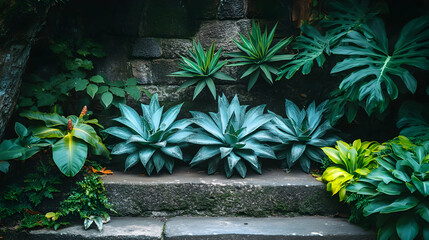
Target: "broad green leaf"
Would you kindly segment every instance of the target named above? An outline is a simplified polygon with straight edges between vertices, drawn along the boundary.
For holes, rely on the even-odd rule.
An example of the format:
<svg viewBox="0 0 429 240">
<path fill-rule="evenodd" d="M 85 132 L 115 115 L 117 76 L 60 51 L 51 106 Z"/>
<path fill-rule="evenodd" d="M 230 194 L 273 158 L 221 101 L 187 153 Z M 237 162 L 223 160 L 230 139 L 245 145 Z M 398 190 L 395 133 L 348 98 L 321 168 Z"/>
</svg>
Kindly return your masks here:
<svg viewBox="0 0 429 240">
<path fill-rule="evenodd" d="M 75 82 L 75 91 L 82 91 L 86 89 L 88 84 L 89 84 L 89 81 L 85 79 L 77 79 Z"/>
<path fill-rule="evenodd" d="M 98 75 L 94 75 L 96 76 L 92 76 L 90 79 L 91 82 L 96 83 L 103 83 L 105 82 L 102 76 Z"/>
<path fill-rule="evenodd" d="M 98 90 L 98 86 L 94 84 L 89 84 L 86 89 L 88 95 L 92 98 L 94 98 L 94 97 Z"/>
<path fill-rule="evenodd" d="M 111 87 L 109 90 L 111 93 L 119 97 L 125 97 L 125 91 L 123 89 L 116 87 Z"/>
<path fill-rule="evenodd" d="M 112 102 L 113 101 L 113 97 L 112 93 L 108 92 L 106 92 L 101 95 L 101 101 L 106 108 L 109 107 L 109 106 Z"/>
<path fill-rule="evenodd" d="M 415 239 L 419 232 L 419 225 L 415 219 L 414 216 L 410 215 L 404 215 L 400 217 L 399 218 L 396 223 L 396 227 L 397 233 L 400 239 L 409 240 Z"/>
<path fill-rule="evenodd" d="M 62 139 L 55 143 L 52 148 L 53 154 L 53 159 L 55 163 L 63 174 L 69 177 L 75 176 L 80 170 L 83 166 L 87 156 L 88 149 L 86 143 L 79 139 L 74 138 L 69 134 Z"/>
</svg>

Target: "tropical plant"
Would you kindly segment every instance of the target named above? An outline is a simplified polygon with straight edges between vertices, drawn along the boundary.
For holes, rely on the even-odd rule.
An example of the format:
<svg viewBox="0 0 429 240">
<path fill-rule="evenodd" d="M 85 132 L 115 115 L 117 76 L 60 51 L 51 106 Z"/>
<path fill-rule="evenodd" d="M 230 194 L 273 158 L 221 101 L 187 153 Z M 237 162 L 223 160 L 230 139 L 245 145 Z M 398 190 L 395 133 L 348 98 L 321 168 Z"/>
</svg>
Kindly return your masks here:
<svg viewBox="0 0 429 240">
<path fill-rule="evenodd" d="M 339 87 L 342 91 L 355 93 L 358 97 L 358 101 L 365 101 L 365 109 L 369 116 L 376 111 L 383 113 L 388 106 L 390 100 L 395 100 L 398 96 L 398 86 L 396 85 L 395 78 L 400 79 L 402 84 L 411 92 L 414 93 L 417 87 L 417 81 L 409 71 L 404 66 L 411 66 L 425 70 L 429 70 L 429 16 L 423 16 L 412 20 L 404 26 L 396 43 L 392 52 L 389 51 L 388 41 L 384 24 L 381 19 L 376 19 L 371 22 L 364 28 L 363 33 L 356 31 L 349 32 L 346 38 L 342 40 L 342 45 L 332 49 L 332 53 L 339 55 L 347 55 L 348 57 L 334 66 L 331 73 L 337 73 L 347 71 L 352 71 L 341 83 Z"/>
<path fill-rule="evenodd" d="M 425 142 L 424 146 L 417 146 L 407 151 L 402 145 L 395 143 L 390 143 L 386 145 L 389 151 L 377 158 L 379 168 L 375 169 L 364 178 L 359 179 L 358 182 L 350 185 L 346 189 L 348 191 L 370 196 L 369 204 L 363 209 L 364 216 L 377 215 L 378 239 L 429 239 L 429 142 Z"/>
<path fill-rule="evenodd" d="M 226 176 L 230 179 L 235 169 L 243 179 L 246 175 L 247 169 L 245 162 L 249 163 L 252 169 L 261 174 L 261 165 L 257 157 L 277 159 L 271 147 L 265 144 L 267 141 L 275 141 L 276 138 L 268 131 L 262 129 L 272 118 L 272 114 L 264 114 L 265 105 L 261 105 L 250 109 L 246 112 L 247 106 L 241 106 L 236 95 L 229 104 L 225 95 L 221 95 L 223 96 L 218 98 L 218 112 L 206 114 L 201 112 L 191 111 L 193 117 L 192 122 L 200 128 L 195 129 L 195 134 L 190 137 L 188 141 L 192 144 L 203 145 L 199 150 L 190 163 L 191 167 L 208 161 L 208 174 L 213 174 L 223 163 Z"/>
<path fill-rule="evenodd" d="M 304 109 L 300 110 L 293 102 L 285 99 L 285 106 L 287 119 L 275 114 L 272 123 L 274 124 L 268 124 L 267 126 L 274 136 L 276 136 L 281 139 L 281 143 L 272 147 L 277 153 L 278 159 L 282 160 L 282 167 L 286 167 L 290 168 L 297 162 L 299 162 L 302 170 L 308 173 L 311 165 L 311 160 L 320 163 L 324 155 L 320 148 L 322 147 L 334 145 L 339 138 L 331 133 L 333 129 L 328 121 L 322 122 L 326 101 L 322 103 L 317 107 L 313 101 L 306 110 Z"/>
<path fill-rule="evenodd" d="M 175 77 L 189 78 L 191 80 L 188 80 L 181 85 L 178 90 L 180 90 L 190 86 L 196 84 L 193 96 L 193 100 L 195 99 L 205 86 L 207 86 L 215 99 L 216 99 L 216 88 L 214 83 L 213 78 L 230 81 L 234 81 L 234 79 L 224 73 L 220 72 L 220 70 L 228 61 L 219 61 L 221 54 L 222 49 L 219 49 L 215 54 L 215 43 L 213 42 L 209 50 L 206 53 L 199 42 L 193 42 L 193 51 L 189 50 L 189 52 L 193 60 L 187 58 L 181 55 L 181 61 L 180 65 L 181 71 L 175 72 L 169 75 Z"/>
<path fill-rule="evenodd" d="M 252 88 L 258 79 L 260 75 L 271 85 L 273 84 L 272 74 L 278 75 L 279 69 L 272 63 L 280 61 L 289 60 L 294 56 L 292 55 L 287 55 L 277 54 L 279 51 L 284 49 L 291 41 L 292 37 L 280 40 L 277 44 L 271 47 L 271 45 L 277 25 L 274 26 L 269 35 L 268 35 L 266 27 L 263 34 L 258 22 L 252 21 L 252 31 L 248 30 L 249 39 L 245 38 L 240 32 L 241 43 L 233 39 L 235 43 L 241 51 L 239 52 L 225 54 L 233 58 L 229 61 L 237 63 L 230 64 L 230 66 L 245 66 L 245 70 L 240 79 L 247 77 L 249 77 L 248 90 Z"/>
<path fill-rule="evenodd" d="M 329 56 L 332 52 L 331 49 L 336 46 L 345 35 L 351 31 L 359 30 L 369 21 L 379 14 L 380 10 L 371 8 L 368 1 L 359 1 L 348 0 L 344 1 L 334 1 L 329 4 L 328 14 L 325 19 L 320 22 L 325 32 L 324 34 L 320 32 L 312 26 L 307 24 L 303 24 L 300 29 L 303 34 L 297 37 L 293 45 L 293 48 L 300 52 L 293 57 L 291 61 L 282 66 L 277 79 L 278 80 L 284 77 L 289 80 L 297 71 L 302 68 L 302 74 L 306 75 L 310 73 L 312 69 L 314 61 L 315 59 L 319 67 L 323 66 L 326 60 L 325 54 Z M 353 8 L 353 12 L 349 10 Z"/>
<path fill-rule="evenodd" d="M 329 147 L 323 147 L 322 150 L 334 164 L 334 165 L 327 168 L 320 179 L 327 183 L 327 190 L 333 193 L 331 195 L 339 194 L 340 201 L 346 200 L 347 197 L 346 192 L 346 188 L 349 184 L 357 181 L 361 177 L 366 175 L 378 166 L 375 153 L 378 152 L 379 146 L 378 142 L 363 142 L 359 139 L 354 141 L 352 145 L 350 145 L 342 141 L 337 141 L 335 148 Z"/>
<path fill-rule="evenodd" d="M 77 187 L 73 190 L 66 199 L 62 201 L 58 212 L 50 212 L 45 214 L 45 218 L 52 221 L 55 229 L 59 227 L 62 223 L 58 220 L 73 215 L 78 214 L 81 219 L 84 219 L 84 228 L 88 229 L 94 222 L 100 232 L 103 228 L 103 223 L 106 223 L 110 221 L 110 217 L 109 212 L 115 212 L 112 206 L 108 201 L 103 183 L 98 175 L 94 174 L 86 175 L 82 181 L 76 182 Z"/>
<path fill-rule="evenodd" d="M 103 144 L 101 139 L 97 134 L 93 127 L 88 124 L 93 124 L 102 127 L 102 126 L 98 124 L 98 119 L 87 119 L 86 113 L 87 109 L 85 105 L 79 117 L 72 115 L 65 117 L 55 113 L 47 113 L 28 111 L 21 113 L 20 116 L 33 120 L 44 122 L 44 124 L 32 126 L 30 129 L 35 137 L 53 140 L 52 151 L 53 160 L 63 174 L 70 177 L 75 176 L 80 170 L 84 164 L 88 154 L 88 144 L 93 154 L 109 157 L 109 152 Z"/>
<path fill-rule="evenodd" d="M 400 134 L 407 137 L 416 138 L 425 141 L 429 140 L 429 116 L 427 106 L 416 102 L 409 101 L 402 104 L 402 105 L 399 111 L 399 119 L 396 124 L 400 130 Z"/>
<path fill-rule="evenodd" d="M 25 126 L 18 122 L 15 122 L 15 131 L 18 136 L 18 138 L 7 140 L 2 141 L 0 144 L 0 171 L 7 174 L 10 164 L 7 160 L 17 159 L 18 160 L 25 160 L 31 157 L 38 152 L 44 147 L 50 146 L 50 142 L 41 141 L 41 139 L 33 136 L 31 132 Z"/>
<path fill-rule="evenodd" d="M 125 154 L 129 154 L 125 162 L 125 170 L 126 170 L 141 161 L 149 176 L 155 168 L 158 173 L 164 167 L 168 170 L 171 175 L 174 165 L 174 159 L 178 159 L 183 160 L 182 152 L 180 146 L 193 132 L 186 128 L 192 123 L 186 119 L 175 121 L 183 104 L 176 105 L 163 113 L 164 106 L 160 107 L 157 93 L 152 98 L 149 105 L 141 104 L 143 116 L 140 116 L 135 110 L 128 106 L 122 104 L 118 105 L 122 115 L 123 116 L 113 119 L 125 126 L 121 127 L 114 126 L 103 131 L 124 141 L 119 143 L 114 146 L 111 153 L 115 155 Z"/>
</svg>

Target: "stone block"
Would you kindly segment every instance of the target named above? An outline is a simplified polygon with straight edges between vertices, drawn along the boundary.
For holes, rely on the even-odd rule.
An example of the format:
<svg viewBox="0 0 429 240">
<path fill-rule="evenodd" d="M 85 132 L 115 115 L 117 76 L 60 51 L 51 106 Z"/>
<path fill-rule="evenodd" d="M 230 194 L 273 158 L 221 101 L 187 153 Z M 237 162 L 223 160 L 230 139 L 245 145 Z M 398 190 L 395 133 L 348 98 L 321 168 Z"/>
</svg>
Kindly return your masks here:
<svg viewBox="0 0 429 240">
<path fill-rule="evenodd" d="M 161 50 L 160 45 L 157 39 L 153 38 L 140 38 L 136 39 L 132 46 L 131 56 L 137 58 L 143 58 L 148 59 L 153 58 L 157 58 L 161 57 Z"/>
<path fill-rule="evenodd" d="M 244 17 L 245 15 L 246 9 L 246 5 L 244 0 L 220 0 L 220 2 L 218 8 L 218 18 L 222 20 L 227 19 L 239 19 Z"/>
<path fill-rule="evenodd" d="M 192 49 L 192 40 L 188 39 L 178 39 L 164 38 L 160 38 L 159 41 L 162 51 L 162 58 L 168 58 L 166 59 L 175 58 L 180 58 L 180 56 L 184 56 L 189 58 L 191 57 L 188 50 Z"/>
<path fill-rule="evenodd" d="M 153 84 L 152 64 L 150 60 L 135 60 L 130 62 L 130 63 L 132 70 L 133 77 L 137 79 L 139 84 L 145 85 L 146 84 Z"/>
<path fill-rule="evenodd" d="M 186 8 L 194 19 L 202 19 L 206 20 L 211 19 L 216 19 L 217 15 L 217 12 L 220 0 L 183 0 L 183 2 Z"/>
<path fill-rule="evenodd" d="M 247 28 L 250 28 L 251 24 L 251 20 L 245 19 L 235 21 L 229 20 L 221 21 L 215 20 L 207 21 L 203 21 L 200 28 L 195 37 L 196 40 L 200 41 L 204 48 L 207 49 L 215 40 L 216 49 L 222 48 L 224 54 L 226 53 L 238 51 L 238 47 L 236 45 L 232 40 L 233 39 L 239 40 L 239 32 L 247 36 Z"/>
</svg>

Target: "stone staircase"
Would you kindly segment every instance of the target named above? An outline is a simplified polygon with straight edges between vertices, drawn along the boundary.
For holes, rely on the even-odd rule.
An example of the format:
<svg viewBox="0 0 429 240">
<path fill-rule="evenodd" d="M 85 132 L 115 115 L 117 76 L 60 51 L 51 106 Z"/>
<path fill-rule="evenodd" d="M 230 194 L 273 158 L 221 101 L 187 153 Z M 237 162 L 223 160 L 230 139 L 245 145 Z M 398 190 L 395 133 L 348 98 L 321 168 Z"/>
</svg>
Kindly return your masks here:
<svg viewBox="0 0 429 240">
<path fill-rule="evenodd" d="M 118 213 L 110 222 L 104 225 L 104 230 L 100 233 L 95 228 L 85 231 L 81 225 L 73 226 L 56 231 L 50 230 L 40 230 L 32 231 L 24 238 L 31 239 L 110 239 L 114 240 L 131 239 L 175 239 L 179 240 L 226 239 L 325 239 L 376 239 L 376 235 L 357 226 L 349 224 L 345 218 L 334 217 L 346 213 L 345 206 L 341 204 L 325 190 L 325 185 L 315 180 L 312 176 L 297 169 L 289 173 L 279 169 L 266 169 L 262 175 L 251 173 L 244 179 L 234 176 L 228 180 L 221 173 L 208 176 L 205 172 L 187 168 L 177 168 L 173 175 L 165 174 L 148 177 L 141 174 L 126 174 L 117 172 L 113 175 L 102 177 L 110 200 Z"/>
</svg>

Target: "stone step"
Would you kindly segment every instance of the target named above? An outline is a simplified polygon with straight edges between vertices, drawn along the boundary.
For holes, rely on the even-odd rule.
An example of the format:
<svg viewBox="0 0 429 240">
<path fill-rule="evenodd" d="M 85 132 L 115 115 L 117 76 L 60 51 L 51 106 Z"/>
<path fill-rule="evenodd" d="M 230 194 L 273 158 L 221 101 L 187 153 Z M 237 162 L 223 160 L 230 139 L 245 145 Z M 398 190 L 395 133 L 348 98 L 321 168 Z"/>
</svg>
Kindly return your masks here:
<svg viewBox="0 0 429 240">
<path fill-rule="evenodd" d="M 261 175 L 252 172 L 244 179 L 237 177 L 227 178 L 221 174 L 207 175 L 205 172 L 187 168 L 178 168 L 172 175 L 166 174 L 157 175 L 149 177 L 141 174 L 124 174 L 116 171 L 114 175 L 102 177 L 108 194 L 109 200 L 113 205 L 119 216 L 160 216 L 164 217 L 188 215 L 199 216 L 242 216 L 261 217 L 268 216 L 333 215 L 346 212 L 346 207 L 338 201 L 337 196 L 332 197 L 326 190 L 326 186 L 310 175 L 297 170 L 288 173 L 280 169 L 268 169 Z"/>
<path fill-rule="evenodd" d="M 348 223 L 346 219 L 325 217 L 307 216 L 303 217 L 275 217 L 261 218 L 239 217 L 174 217 L 170 219 L 163 220 L 151 218 L 142 218 L 138 217 L 130 218 L 112 218 L 111 222 L 105 224 L 102 233 L 94 228 L 85 231 L 81 225 L 64 228 L 56 231 L 52 230 L 39 230 L 31 231 L 28 235 L 22 236 L 18 239 L 41 240 L 51 240 L 58 239 L 65 240 L 88 239 L 126 240 L 137 239 L 190 240 L 229 239 L 234 240 L 251 239 L 268 239 L 273 240 L 290 239 L 301 240 L 316 239 L 334 239 L 363 240 L 376 239 L 376 235 L 372 232 L 366 231 L 359 227 Z"/>
<path fill-rule="evenodd" d="M 376 239 L 376 235 L 357 226 L 349 224 L 345 219 L 325 217 L 307 216 L 303 217 L 292 217 L 288 218 L 282 217 L 254 218 L 245 217 L 241 218 L 233 217 L 220 218 L 212 217 L 177 217 L 167 220 L 165 228 L 165 239 L 178 240 L 209 240 L 220 239 L 243 240 L 258 240 L 307 239 L 336 239 L 359 240 L 365 240 Z"/>
</svg>

